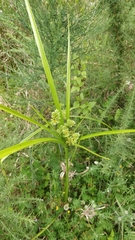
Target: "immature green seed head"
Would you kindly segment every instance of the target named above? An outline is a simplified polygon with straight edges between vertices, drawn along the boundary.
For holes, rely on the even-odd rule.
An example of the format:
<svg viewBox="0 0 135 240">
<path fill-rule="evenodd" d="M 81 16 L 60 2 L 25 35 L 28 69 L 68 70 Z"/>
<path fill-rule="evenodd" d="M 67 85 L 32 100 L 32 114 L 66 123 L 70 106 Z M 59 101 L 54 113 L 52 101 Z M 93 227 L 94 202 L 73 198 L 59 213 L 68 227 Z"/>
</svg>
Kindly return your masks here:
<svg viewBox="0 0 135 240">
<path fill-rule="evenodd" d="M 70 134 L 69 129 L 65 126 L 63 126 L 62 131 L 62 135 L 63 133 L 64 137 L 68 137 Z"/>
<path fill-rule="evenodd" d="M 62 134 L 63 126 L 62 124 L 57 130 L 57 133 L 61 135 Z"/>
<path fill-rule="evenodd" d="M 66 123 L 65 121 L 64 125 L 60 125 L 60 127 L 58 124 L 60 124 L 60 120 L 61 116 L 59 111 L 57 108 L 53 113 L 52 111 L 51 120 L 51 125 L 54 126 L 55 126 L 58 125 L 57 129 L 56 128 L 57 133 L 63 137 L 68 145 L 71 146 L 76 144 L 80 136 L 80 134 L 78 133 L 74 133 L 76 132 L 72 131 L 72 127 L 76 124 L 76 122 L 70 119 L 69 118 L 66 122 L 66 117 L 65 119 Z M 63 118 L 64 118 L 65 110 L 62 111 Z"/>
<path fill-rule="evenodd" d="M 75 142 L 76 141 L 77 143 L 78 138 L 79 140 L 80 134 L 78 133 L 74 133 L 72 136 Z"/>
<path fill-rule="evenodd" d="M 57 130 L 57 131 L 59 134 L 65 136 L 63 137 L 68 137 L 70 135 L 70 131 L 69 130 L 65 125 L 61 125 Z"/>
<path fill-rule="evenodd" d="M 67 125 L 69 127 L 73 127 L 75 125 L 75 121 L 68 119 L 67 122 L 66 126 Z"/>
<path fill-rule="evenodd" d="M 76 144 L 78 139 L 79 139 L 80 134 L 79 133 L 75 133 L 73 134 L 67 138 L 66 144 L 67 143 L 69 145 L 75 145 Z"/>
<path fill-rule="evenodd" d="M 58 109 L 56 109 L 53 113 L 52 111 L 51 119 L 51 123 L 53 126 L 57 125 L 60 121 L 60 113 Z"/>
</svg>

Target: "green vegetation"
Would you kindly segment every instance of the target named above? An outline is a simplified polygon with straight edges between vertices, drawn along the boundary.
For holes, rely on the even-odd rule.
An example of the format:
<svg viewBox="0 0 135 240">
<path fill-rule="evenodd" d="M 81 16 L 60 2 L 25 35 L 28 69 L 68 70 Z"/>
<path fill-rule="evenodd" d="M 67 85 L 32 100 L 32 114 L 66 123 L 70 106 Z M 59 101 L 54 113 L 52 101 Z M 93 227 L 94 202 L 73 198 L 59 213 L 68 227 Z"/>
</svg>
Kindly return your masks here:
<svg viewBox="0 0 135 240">
<path fill-rule="evenodd" d="M 14 0 L 6 3 L 2 1 L 1 6 L 1 40 L 1 91 L 0 103 L 1 115 L 1 149 L 0 153 L 1 163 L 0 182 L 1 190 L 0 207 L 0 233 L 1 239 L 94 239 L 119 240 L 124 239 L 131 240 L 135 238 L 134 223 L 134 158 L 135 154 L 134 145 L 135 134 L 134 123 L 134 105 L 135 101 L 134 74 L 134 51 L 133 32 L 134 26 L 133 19 L 135 8 L 133 1 L 94 1 L 38 1 L 19 1 Z"/>
</svg>

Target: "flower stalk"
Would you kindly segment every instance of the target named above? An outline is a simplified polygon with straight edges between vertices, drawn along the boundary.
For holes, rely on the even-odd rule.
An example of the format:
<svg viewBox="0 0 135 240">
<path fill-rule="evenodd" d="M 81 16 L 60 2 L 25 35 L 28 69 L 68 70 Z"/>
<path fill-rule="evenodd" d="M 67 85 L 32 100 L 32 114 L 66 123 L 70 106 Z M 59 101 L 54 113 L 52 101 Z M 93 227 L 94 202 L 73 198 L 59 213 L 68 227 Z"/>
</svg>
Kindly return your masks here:
<svg viewBox="0 0 135 240">
<path fill-rule="evenodd" d="M 66 203 L 68 199 L 69 187 L 69 168 L 70 166 L 69 165 L 68 154 L 69 156 L 68 152 L 68 148 L 65 148 L 65 152 L 66 166 L 66 174 L 65 179 L 66 177 L 65 181 L 65 185 L 64 187 L 65 189 L 65 193 L 64 200 Z"/>
</svg>

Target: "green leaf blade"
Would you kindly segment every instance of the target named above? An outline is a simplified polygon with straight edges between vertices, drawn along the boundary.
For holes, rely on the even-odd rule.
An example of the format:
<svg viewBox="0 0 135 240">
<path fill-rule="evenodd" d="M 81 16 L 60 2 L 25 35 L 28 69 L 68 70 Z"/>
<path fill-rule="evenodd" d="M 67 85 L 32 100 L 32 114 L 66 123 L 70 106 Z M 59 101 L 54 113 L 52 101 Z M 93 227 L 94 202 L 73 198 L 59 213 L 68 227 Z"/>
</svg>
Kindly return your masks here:
<svg viewBox="0 0 135 240">
<path fill-rule="evenodd" d="M 5 157 L 17 152 L 25 148 L 33 146 L 33 145 L 42 143 L 46 142 L 50 142 L 60 144 L 63 146 L 64 146 L 64 144 L 61 140 L 53 138 L 38 138 L 40 139 L 35 139 L 25 142 L 23 142 L 19 144 L 17 144 L 13 146 L 7 148 L 0 151 L 0 159 L 5 158 Z M 1 161 L 1 164 L 3 161 L 5 160 Z"/>
<path fill-rule="evenodd" d="M 81 138 L 80 136 L 80 141 L 83 140 L 96 137 L 100 136 L 111 135 L 118 134 L 131 133 L 135 132 L 135 129 L 124 129 L 120 130 L 117 130 L 107 131 L 94 133 L 82 136 Z"/>
<path fill-rule="evenodd" d="M 38 48 L 39 53 L 42 63 L 44 69 L 48 82 L 52 96 L 56 109 L 58 109 L 61 113 L 61 109 L 60 105 L 59 100 L 56 89 L 52 75 L 50 69 L 46 55 L 44 49 L 40 36 L 35 20 L 34 16 L 33 14 L 28 0 L 25 0 L 25 3 L 29 18 L 33 32 L 35 38 L 36 44 Z"/>
<path fill-rule="evenodd" d="M 0 109 L 17 117 L 24 120 L 36 125 L 40 127 L 44 126 L 40 123 L 31 118 L 24 115 L 15 110 L 12 109 L 0 104 Z"/>
<path fill-rule="evenodd" d="M 70 70 L 71 72 L 70 67 L 70 34 L 69 19 L 69 14 L 68 16 L 68 47 L 67 62 L 67 79 L 66 94 L 66 119 L 69 119 L 70 117 Z"/>
<path fill-rule="evenodd" d="M 98 157 L 108 160 L 110 160 L 110 159 L 104 156 L 100 155 L 85 147 L 81 145 L 77 144 L 74 146 L 84 149 L 86 151 L 87 151 L 92 154 Z"/>
</svg>

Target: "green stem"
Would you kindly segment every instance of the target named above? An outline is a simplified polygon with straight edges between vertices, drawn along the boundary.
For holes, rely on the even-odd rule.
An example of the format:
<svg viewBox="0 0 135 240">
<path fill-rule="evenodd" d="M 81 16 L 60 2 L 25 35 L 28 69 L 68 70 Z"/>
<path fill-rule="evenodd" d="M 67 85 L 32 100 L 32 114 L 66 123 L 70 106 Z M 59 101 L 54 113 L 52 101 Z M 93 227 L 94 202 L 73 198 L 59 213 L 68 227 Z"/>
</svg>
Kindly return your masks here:
<svg viewBox="0 0 135 240">
<path fill-rule="evenodd" d="M 66 173 L 65 186 L 65 190 L 64 188 L 65 192 L 65 200 L 64 198 L 65 202 L 67 202 L 69 189 L 69 167 L 68 154 L 68 150 L 69 149 L 65 148 L 65 152 L 66 166 Z"/>
</svg>

